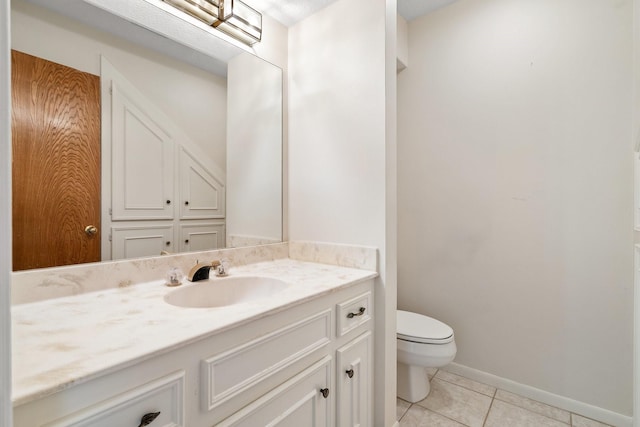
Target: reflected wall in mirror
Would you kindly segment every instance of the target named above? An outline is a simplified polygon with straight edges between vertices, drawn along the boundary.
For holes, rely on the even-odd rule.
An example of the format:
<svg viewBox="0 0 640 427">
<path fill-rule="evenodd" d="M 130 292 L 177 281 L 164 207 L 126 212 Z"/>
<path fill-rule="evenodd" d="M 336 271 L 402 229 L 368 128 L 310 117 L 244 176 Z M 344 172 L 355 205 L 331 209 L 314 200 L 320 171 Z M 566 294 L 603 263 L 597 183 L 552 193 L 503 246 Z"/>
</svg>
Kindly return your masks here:
<svg viewBox="0 0 640 427">
<path fill-rule="evenodd" d="M 68 214 L 65 225 L 36 238 L 13 237 L 23 247 L 14 254 L 50 253 L 43 240 L 99 239 L 102 260 L 159 255 L 161 251 L 179 252 L 282 241 L 282 70 L 244 51 L 229 61 L 228 75 L 217 75 L 100 31 L 23 0 L 13 0 L 12 5 L 12 46 L 14 50 L 99 77 L 101 89 L 101 180 L 99 194 L 94 190 L 89 195 L 100 199 L 100 223 L 72 223 Z M 33 228 L 33 223 L 46 220 L 46 212 L 29 216 L 29 207 L 13 217 L 14 230 Z M 20 164 L 13 173 L 34 180 L 33 168 Z M 60 264 L 36 264 L 31 260 L 14 269 L 46 267 Z M 86 261 L 71 255 L 65 264 Z M 59 197 L 57 210 L 63 210 L 65 200 Z M 52 168 L 64 170 L 65 164 L 55 164 Z M 37 129 L 30 129 L 30 135 L 38 135 Z M 96 232 L 86 227 L 96 225 Z"/>
</svg>

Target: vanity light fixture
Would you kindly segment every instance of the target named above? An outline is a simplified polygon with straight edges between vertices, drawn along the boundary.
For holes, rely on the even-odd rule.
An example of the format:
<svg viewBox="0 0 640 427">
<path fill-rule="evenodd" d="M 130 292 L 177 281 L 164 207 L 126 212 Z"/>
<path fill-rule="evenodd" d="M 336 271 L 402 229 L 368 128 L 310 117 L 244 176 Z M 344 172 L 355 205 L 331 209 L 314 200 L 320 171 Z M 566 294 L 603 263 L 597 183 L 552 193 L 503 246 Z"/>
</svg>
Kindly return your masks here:
<svg viewBox="0 0 640 427">
<path fill-rule="evenodd" d="M 261 40 L 262 28 L 262 15 L 257 11 L 246 4 L 239 0 L 163 0 L 167 3 L 219 30 L 240 41 L 248 45 L 252 45 Z"/>
<path fill-rule="evenodd" d="M 214 25 L 222 18 L 220 14 L 221 10 L 220 6 L 221 0 L 164 0 L 165 2 L 198 19 L 209 25 Z"/>
<path fill-rule="evenodd" d="M 213 26 L 222 31 L 246 44 L 251 45 L 261 40 L 262 28 L 262 15 L 257 11 L 246 4 L 239 0 L 219 0 L 224 16 L 218 23 L 214 23 Z"/>
</svg>

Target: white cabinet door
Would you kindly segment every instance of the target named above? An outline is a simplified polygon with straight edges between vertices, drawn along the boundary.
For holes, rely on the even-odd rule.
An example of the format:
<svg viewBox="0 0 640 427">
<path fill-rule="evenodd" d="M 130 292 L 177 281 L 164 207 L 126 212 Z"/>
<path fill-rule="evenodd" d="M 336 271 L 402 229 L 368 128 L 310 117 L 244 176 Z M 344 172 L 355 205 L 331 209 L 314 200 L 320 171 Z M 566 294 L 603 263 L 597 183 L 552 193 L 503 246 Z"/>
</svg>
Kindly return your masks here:
<svg viewBox="0 0 640 427">
<path fill-rule="evenodd" d="M 112 226 L 112 260 L 155 256 L 159 256 L 162 251 L 173 252 L 175 246 L 173 241 L 174 225 L 143 225 L 139 226 Z"/>
<path fill-rule="evenodd" d="M 337 350 L 337 368 L 336 385 L 337 393 L 336 426 L 341 427 L 366 427 L 372 425 L 372 366 L 372 332 L 366 332 Z"/>
<path fill-rule="evenodd" d="M 318 427 L 331 425 L 331 357 L 327 356 L 318 362 L 222 422 L 218 426 L 250 427 L 261 426 L 298 427 Z"/>
<path fill-rule="evenodd" d="M 182 222 L 180 226 L 180 252 L 197 251 L 203 251 L 224 248 L 225 242 L 225 226 L 224 222 L 199 223 L 193 224 Z"/>
<path fill-rule="evenodd" d="M 174 219 L 174 165 L 175 159 L 174 144 L 168 132 L 164 130 L 157 120 L 141 109 L 114 84 L 112 88 L 113 93 L 112 102 L 113 113 L 112 126 L 112 221 L 129 220 Z"/>
<path fill-rule="evenodd" d="M 225 218 L 225 188 L 223 183 L 212 174 L 195 158 L 188 152 L 182 148 L 180 150 L 180 186 L 181 190 L 180 215 L 180 219 L 200 219 Z"/>
</svg>

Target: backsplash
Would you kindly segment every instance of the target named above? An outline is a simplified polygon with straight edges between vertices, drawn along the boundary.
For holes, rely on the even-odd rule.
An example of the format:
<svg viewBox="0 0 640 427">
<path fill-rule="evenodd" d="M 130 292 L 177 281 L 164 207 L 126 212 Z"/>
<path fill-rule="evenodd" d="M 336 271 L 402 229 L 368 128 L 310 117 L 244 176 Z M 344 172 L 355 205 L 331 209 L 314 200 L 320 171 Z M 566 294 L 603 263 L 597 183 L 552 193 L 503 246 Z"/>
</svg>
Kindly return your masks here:
<svg viewBox="0 0 640 427">
<path fill-rule="evenodd" d="M 90 292 L 117 287 L 125 287 L 137 283 L 163 279 L 170 268 L 178 267 L 186 273 L 198 261 L 210 261 L 216 259 L 226 259 L 231 267 L 265 261 L 269 261 L 288 257 L 288 243 L 276 244 L 171 255 L 156 257 L 114 261 L 32 270 L 12 273 L 12 304 L 20 304 Z"/>
<path fill-rule="evenodd" d="M 210 251 L 180 254 L 130 260 L 123 260 L 23 271 L 12 273 L 12 305 L 21 304 L 97 291 L 117 287 L 126 287 L 138 283 L 163 279 L 170 268 L 177 267 L 186 272 L 198 261 L 208 261 L 216 259 L 225 259 L 231 267 L 286 258 L 318 263 L 328 264 L 373 271 L 377 271 L 377 252 L 376 248 L 336 244 L 308 242 L 288 242 L 265 245 L 223 249 Z"/>
<path fill-rule="evenodd" d="M 348 245 L 342 244 L 310 242 L 302 241 L 294 241 L 289 243 L 289 257 L 296 260 L 335 265 L 352 268 L 374 271 L 378 271 L 378 266 L 377 249 L 372 247 Z"/>
</svg>

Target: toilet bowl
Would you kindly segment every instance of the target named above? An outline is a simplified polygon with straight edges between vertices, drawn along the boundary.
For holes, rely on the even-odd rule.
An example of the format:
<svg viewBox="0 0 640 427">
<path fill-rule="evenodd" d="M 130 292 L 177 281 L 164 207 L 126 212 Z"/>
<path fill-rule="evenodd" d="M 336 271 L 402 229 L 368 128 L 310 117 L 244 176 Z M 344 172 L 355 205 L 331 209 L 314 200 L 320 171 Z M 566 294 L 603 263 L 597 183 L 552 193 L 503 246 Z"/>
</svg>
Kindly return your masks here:
<svg viewBox="0 0 640 427">
<path fill-rule="evenodd" d="M 427 368 L 438 368 L 448 365 L 454 358 L 457 351 L 452 328 L 440 321 L 420 314 L 406 311 L 397 310 L 397 394 L 401 399 L 414 403 L 424 399 L 430 391 L 430 385 L 427 373 Z"/>
</svg>

